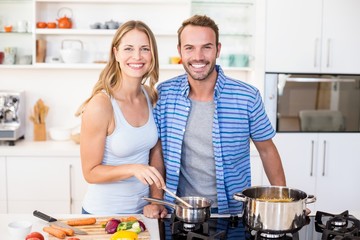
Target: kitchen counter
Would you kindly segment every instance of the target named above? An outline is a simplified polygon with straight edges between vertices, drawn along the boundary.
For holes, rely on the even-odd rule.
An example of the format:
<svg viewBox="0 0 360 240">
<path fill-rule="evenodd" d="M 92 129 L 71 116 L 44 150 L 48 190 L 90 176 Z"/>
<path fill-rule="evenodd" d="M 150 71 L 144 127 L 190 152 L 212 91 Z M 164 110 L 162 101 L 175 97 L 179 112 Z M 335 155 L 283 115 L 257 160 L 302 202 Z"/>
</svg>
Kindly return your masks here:
<svg viewBox="0 0 360 240">
<path fill-rule="evenodd" d="M 48 234 L 42 231 L 43 227 L 48 225 L 48 223 L 36 217 L 31 214 L 0 214 L 0 240 L 12 240 L 7 228 L 8 223 L 18 220 L 27 220 L 33 223 L 31 232 L 39 232 L 43 234 L 46 240 L 48 235 Z M 158 221 L 157 219 L 152 219 L 141 216 L 145 224 L 148 229 L 151 236 L 151 240 L 156 240 L 160 239 Z M 54 215 L 52 216 L 59 219 L 85 217 L 84 215 L 78 214 L 77 215 L 71 214 L 65 214 L 63 215 Z M 111 235 L 109 234 L 109 240 Z"/>
<path fill-rule="evenodd" d="M 71 157 L 80 157 L 80 145 L 75 143 L 71 140 L 67 141 L 50 141 L 52 140 L 44 141 L 37 141 L 17 140 L 14 146 L 5 145 L 4 143 L 0 144 L 0 156 L 48 156 Z"/>
</svg>

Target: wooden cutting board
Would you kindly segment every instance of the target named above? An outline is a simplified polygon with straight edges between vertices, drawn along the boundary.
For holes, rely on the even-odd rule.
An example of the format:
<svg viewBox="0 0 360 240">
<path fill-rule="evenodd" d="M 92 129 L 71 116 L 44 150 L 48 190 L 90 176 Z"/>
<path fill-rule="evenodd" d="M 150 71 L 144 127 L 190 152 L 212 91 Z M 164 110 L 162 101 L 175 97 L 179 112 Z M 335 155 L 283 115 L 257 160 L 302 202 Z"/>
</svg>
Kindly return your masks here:
<svg viewBox="0 0 360 240">
<path fill-rule="evenodd" d="M 78 235 L 72 236 L 72 237 L 76 237 L 80 239 L 81 240 L 108 240 L 111 238 L 112 234 L 108 234 L 105 232 L 105 228 L 101 227 L 101 222 L 107 221 L 111 218 L 115 218 L 119 219 L 128 216 L 105 216 L 103 217 L 96 217 L 96 223 L 92 225 L 81 226 L 77 226 L 75 227 L 79 229 L 87 232 L 89 234 L 87 235 Z M 150 234 L 148 230 L 145 231 L 138 234 L 138 239 L 145 240 L 150 240 Z M 59 239 L 51 235 L 49 235 L 48 238 L 50 240 L 57 240 Z M 63 222 L 66 224 L 68 220 L 74 220 L 69 218 L 70 219 L 59 219 L 59 221 Z M 141 217 L 142 216 L 136 216 L 138 220 L 144 222 Z M 65 239 L 72 238 L 70 237 L 65 237 L 67 238 Z M 80 218 L 75 218 L 78 219 Z"/>
</svg>

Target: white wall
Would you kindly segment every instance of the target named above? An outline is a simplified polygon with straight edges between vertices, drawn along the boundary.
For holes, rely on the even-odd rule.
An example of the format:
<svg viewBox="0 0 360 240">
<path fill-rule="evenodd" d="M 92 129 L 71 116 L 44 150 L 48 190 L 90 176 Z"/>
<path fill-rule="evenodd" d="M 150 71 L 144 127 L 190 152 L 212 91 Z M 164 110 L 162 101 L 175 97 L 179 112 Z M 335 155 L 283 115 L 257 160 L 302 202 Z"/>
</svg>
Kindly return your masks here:
<svg viewBox="0 0 360 240">
<path fill-rule="evenodd" d="M 32 140 L 33 125 L 29 118 L 32 111 L 33 107 L 37 100 L 41 98 L 50 109 L 46 120 L 47 128 L 54 126 L 77 126 L 81 121 L 73 115 L 84 99 L 88 97 L 94 84 L 97 80 L 99 70 L 87 70 L 81 71 L 77 70 L 51 69 L 0 69 L 0 90 L 24 90 L 26 97 L 26 132 L 25 139 Z"/>
<path fill-rule="evenodd" d="M 41 98 L 50 109 L 46 120 L 47 128 L 61 126 L 76 126 L 80 124 L 80 118 L 75 117 L 74 114 L 83 101 L 90 95 L 94 84 L 98 79 L 101 69 L 48 69 L 26 68 L 0 68 L 0 90 L 24 90 L 26 95 L 26 129 L 25 140 L 33 140 L 33 125 L 29 118 L 36 101 Z M 164 80 L 185 72 L 180 65 L 177 71 L 173 69 L 160 71 L 160 82 Z M 247 72 L 241 72 L 233 70 L 224 70 L 230 76 L 244 80 L 248 79 Z"/>
</svg>

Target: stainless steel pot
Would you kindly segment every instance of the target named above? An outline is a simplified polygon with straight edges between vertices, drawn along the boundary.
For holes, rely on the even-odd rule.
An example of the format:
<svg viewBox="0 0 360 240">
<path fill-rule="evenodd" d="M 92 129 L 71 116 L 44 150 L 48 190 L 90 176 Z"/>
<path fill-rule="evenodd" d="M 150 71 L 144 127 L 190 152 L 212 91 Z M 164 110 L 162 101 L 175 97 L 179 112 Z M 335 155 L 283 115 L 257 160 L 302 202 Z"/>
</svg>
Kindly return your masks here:
<svg viewBox="0 0 360 240">
<path fill-rule="evenodd" d="M 316 201 L 315 195 L 308 195 L 302 191 L 285 187 L 275 186 L 259 186 L 246 189 L 240 193 L 234 194 L 233 199 L 244 202 L 244 209 L 243 218 L 247 226 L 252 229 L 260 232 L 279 233 L 293 232 L 303 227 L 306 223 L 306 216 L 305 212 L 306 208 L 306 204 L 312 203 Z M 277 203 L 274 199 L 283 199 L 285 198 L 291 198 L 291 201 L 285 202 L 278 201 Z"/>
<path fill-rule="evenodd" d="M 175 201 L 175 203 L 173 203 L 154 198 L 144 197 L 141 199 L 151 202 L 163 205 L 166 205 L 174 209 L 176 217 L 181 221 L 185 223 L 202 223 L 209 219 L 211 214 L 211 210 L 212 200 L 202 197 L 196 197 L 190 196 L 192 197 L 182 197 L 180 198 L 194 207 L 190 207 L 192 208 L 187 207 L 179 201 Z"/>
</svg>

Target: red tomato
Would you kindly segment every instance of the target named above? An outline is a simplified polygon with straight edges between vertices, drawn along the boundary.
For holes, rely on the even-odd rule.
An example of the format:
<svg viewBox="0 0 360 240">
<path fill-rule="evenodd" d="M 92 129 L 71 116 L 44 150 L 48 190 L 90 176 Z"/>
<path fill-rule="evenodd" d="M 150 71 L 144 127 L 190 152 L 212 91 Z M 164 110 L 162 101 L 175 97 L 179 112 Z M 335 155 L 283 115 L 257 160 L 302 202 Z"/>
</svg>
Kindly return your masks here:
<svg viewBox="0 0 360 240">
<path fill-rule="evenodd" d="M 44 240 L 44 237 L 41 233 L 37 232 L 32 232 L 26 236 L 25 240 Z"/>
</svg>

